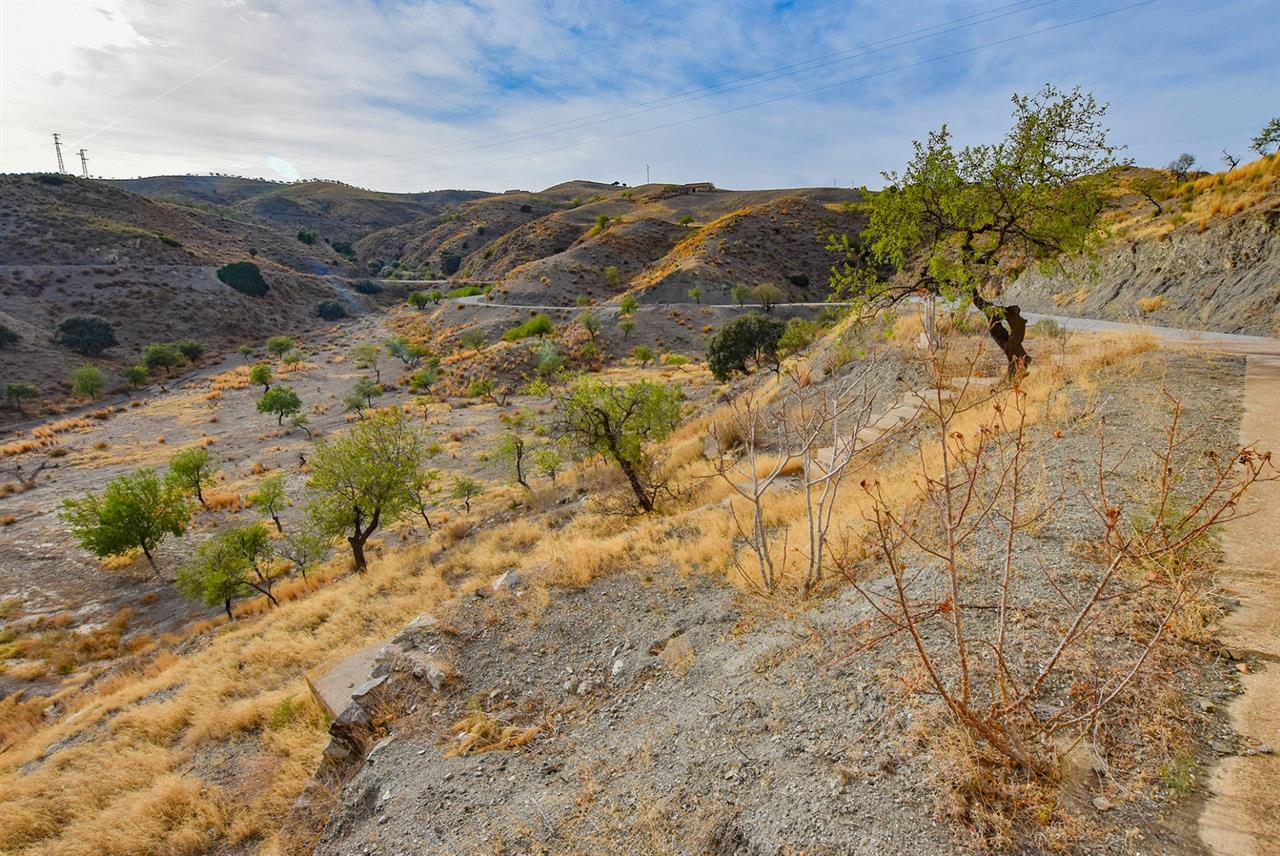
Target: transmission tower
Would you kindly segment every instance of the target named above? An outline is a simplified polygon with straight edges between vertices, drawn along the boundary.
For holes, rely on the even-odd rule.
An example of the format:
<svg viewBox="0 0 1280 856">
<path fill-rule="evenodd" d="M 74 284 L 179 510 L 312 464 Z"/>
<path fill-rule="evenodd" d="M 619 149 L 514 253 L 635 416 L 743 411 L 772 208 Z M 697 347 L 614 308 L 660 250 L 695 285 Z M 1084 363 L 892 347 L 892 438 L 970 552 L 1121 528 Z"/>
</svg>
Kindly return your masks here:
<svg viewBox="0 0 1280 856">
<path fill-rule="evenodd" d="M 83 148 L 78 151 L 82 166 L 82 177 L 87 179 L 89 176 L 87 168 L 87 164 L 86 149 Z"/>
<path fill-rule="evenodd" d="M 57 157 L 58 169 L 60 174 L 65 174 L 66 171 L 64 165 L 61 149 L 60 134 L 56 133 L 53 133 L 53 137 L 55 145 L 55 149 Z"/>
</svg>

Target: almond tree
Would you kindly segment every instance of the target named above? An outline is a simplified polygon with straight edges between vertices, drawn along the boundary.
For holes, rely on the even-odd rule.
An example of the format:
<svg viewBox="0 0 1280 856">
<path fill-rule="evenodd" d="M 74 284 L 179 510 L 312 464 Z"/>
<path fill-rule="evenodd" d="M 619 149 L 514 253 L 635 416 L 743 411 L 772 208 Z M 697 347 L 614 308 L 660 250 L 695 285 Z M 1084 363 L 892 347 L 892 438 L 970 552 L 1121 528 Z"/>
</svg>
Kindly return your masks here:
<svg viewBox="0 0 1280 856">
<path fill-rule="evenodd" d="M 100 557 L 117 555 L 139 548 L 152 568 L 156 569 L 153 551 L 168 536 L 182 536 L 192 515 L 192 505 L 181 484 L 171 478 L 161 480 L 153 470 L 146 469 L 122 475 L 109 482 L 101 494 L 87 493 L 83 499 L 65 499 L 57 516 L 70 526 L 73 535 L 85 549 Z"/>
</svg>

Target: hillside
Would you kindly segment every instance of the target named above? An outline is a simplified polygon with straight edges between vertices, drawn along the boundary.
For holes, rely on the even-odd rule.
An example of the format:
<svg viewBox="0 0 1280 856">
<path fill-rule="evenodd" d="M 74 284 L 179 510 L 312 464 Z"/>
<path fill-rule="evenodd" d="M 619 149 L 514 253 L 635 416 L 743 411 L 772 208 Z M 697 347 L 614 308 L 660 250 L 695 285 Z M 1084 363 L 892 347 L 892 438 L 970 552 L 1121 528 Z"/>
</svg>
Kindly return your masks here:
<svg viewBox="0 0 1280 856">
<path fill-rule="evenodd" d="M 1271 336 L 1280 332 L 1280 156 L 1271 155 L 1227 172 L 1202 175 L 1178 184 L 1164 170 L 1130 169 L 1117 172 L 1110 190 L 1109 209 L 1103 217 L 1109 237 L 1093 258 L 1068 263 L 1066 274 L 1028 270 L 1007 291 L 1008 300 L 1034 311 Z"/>
</svg>

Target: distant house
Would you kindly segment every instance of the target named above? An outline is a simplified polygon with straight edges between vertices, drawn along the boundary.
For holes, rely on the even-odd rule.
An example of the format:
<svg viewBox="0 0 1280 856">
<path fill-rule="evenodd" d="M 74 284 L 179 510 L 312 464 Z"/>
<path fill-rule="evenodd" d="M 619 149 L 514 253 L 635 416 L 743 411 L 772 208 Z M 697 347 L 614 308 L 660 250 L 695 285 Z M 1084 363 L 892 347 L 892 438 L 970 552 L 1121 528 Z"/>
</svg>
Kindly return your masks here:
<svg viewBox="0 0 1280 856">
<path fill-rule="evenodd" d="M 696 183 L 689 183 L 679 186 L 676 190 L 680 195 L 704 192 L 714 192 L 716 189 L 713 183 L 709 182 L 698 182 Z"/>
</svg>

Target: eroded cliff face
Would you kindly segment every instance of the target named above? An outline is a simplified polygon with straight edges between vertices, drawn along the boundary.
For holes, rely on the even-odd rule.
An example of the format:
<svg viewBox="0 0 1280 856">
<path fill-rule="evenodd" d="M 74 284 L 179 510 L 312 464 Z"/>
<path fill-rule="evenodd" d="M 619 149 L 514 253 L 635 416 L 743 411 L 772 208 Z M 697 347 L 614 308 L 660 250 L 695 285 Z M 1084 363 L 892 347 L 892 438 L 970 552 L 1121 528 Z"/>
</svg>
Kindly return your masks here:
<svg viewBox="0 0 1280 856">
<path fill-rule="evenodd" d="M 1280 336 L 1280 207 L 1264 211 L 1219 221 L 1200 231 L 1197 224 L 1189 224 L 1158 238 L 1118 242 L 1101 250 L 1093 259 L 1071 262 L 1065 275 L 1028 270 L 1006 290 L 1005 301 L 1030 311 L 1124 321 L 1136 320 L 1164 326 L 1177 326 L 1225 332 Z"/>
</svg>

